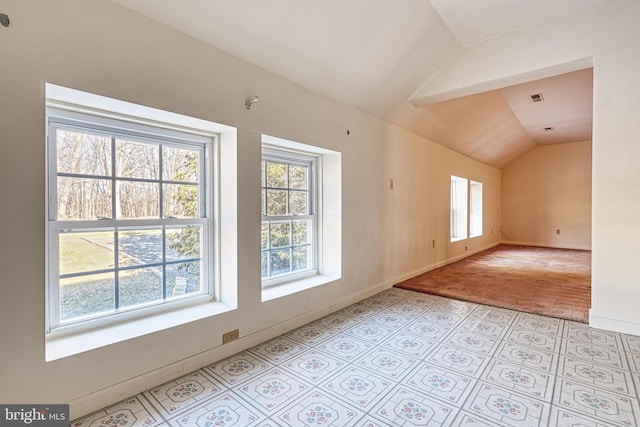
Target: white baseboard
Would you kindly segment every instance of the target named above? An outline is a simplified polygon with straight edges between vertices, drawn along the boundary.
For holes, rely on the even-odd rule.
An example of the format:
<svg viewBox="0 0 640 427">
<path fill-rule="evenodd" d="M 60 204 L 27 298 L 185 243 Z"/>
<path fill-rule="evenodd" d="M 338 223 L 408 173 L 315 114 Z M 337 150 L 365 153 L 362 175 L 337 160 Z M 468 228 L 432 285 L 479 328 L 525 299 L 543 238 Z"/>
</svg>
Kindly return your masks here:
<svg viewBox="0 0 640 427">
<path fill-rule="evenodd" d="M 412 278 L 436 269 L 450 264 L 456 262 L 473 255 L 492 248 L 499 245 L 500 241 L 495 243 L 491 244 L 484 247 L 467 252 L 459 256 L 455 257 L 442 261 L 437 262 L 398 277 L 389 282 L 392 284 L 397 284 Z"/>
<path fill-rule="evenodd" d="M 70 401 L 70 418 L 73 420 L 84 416 L 169 381 L 187 374 L 237 353 L 248 349 L 277 336 L 325 316 L 391 287 L 394 283 L 384 283 L 366 289 L 346 297 L 338 302 L 250 334 L 242 337 L 238 340 L 223 346 L 219 346 L 127 380 Z"/>
<path fill-rule="evenodd" d="M 499 243 L 504 244 L 522 246 L 528 246 L 548 248 L 564 249 L 585 250 L 591 250 L 591 246 L 571 245 L 564 245 L 549 243 L 544 243 L 546 244 L 532 242 L 516 241 L 502 241 Z"/>
<path fill-rule="evenodd" d="M 590 310 L 589 317 L 589 326 L 593 328 L 633 335 L 640 336 L 640 323 L 626 321 L 608 318 L 594 315 L 593 310 Z"/>
</svg>

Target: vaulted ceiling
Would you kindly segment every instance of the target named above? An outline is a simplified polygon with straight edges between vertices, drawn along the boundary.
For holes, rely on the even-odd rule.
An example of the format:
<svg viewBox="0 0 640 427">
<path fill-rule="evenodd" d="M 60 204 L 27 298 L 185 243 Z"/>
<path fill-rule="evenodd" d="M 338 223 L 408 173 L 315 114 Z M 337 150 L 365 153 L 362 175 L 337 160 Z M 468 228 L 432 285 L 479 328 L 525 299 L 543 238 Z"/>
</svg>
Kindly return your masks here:
<svg viewBox="0 0 640 427">
<path fill-rule="evenodd" d="M 448 99 L 433 103 L 417 102 L 411 97 L 460 51 L 476 43 L 586 6 L 603 0 L 402 0 L 259 0 L 112 0 L 115 2 L 244 60 L 345 104 L 350 105 L 494 167 L 501 168 L 538 145 L 590 140 L 592 113 L 592 70 L 588 69 L 454 99 Z M 542 94 L 543 101 L 534 103 L 530 97 L 534 94 Z"/>
</svg>

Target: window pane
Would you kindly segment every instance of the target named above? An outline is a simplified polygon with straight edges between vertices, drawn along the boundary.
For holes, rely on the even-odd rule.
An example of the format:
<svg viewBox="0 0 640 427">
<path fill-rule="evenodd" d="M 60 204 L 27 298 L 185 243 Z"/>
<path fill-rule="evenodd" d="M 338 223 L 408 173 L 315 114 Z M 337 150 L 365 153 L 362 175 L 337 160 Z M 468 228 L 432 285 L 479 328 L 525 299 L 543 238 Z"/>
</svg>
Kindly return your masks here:
<svg viewBox="0 0 640 427">
<path fill-rule="evenodd" d="M 289 180 L 290 188 L 295 189 L 301 189 L 305 190 L 308 189 L 308 177 L 307 175 L 309 167 L 305 166 L 289 165 Z"/>
<path fill-rule="evenodd" d="M 267 202 L 266 206 L 267 212 L 265 213 L 269 216 L 278 216 L 287 214 L 287 205 L 286 196 L 287 192 L 283 190 L 267 190 Z"/>
<path fill-rule="evenodd" d="M 162 229 L 144 229 L 142 230 L 131 230 L 121 231 L 118 233 L 119 261 L 119 267 L 125 267 L 145 264 L 162 263 Z"/>
<path fill-rule="evenodd" d="M 163 179 L 167 181 L 190 182 L 195 183 L 199 183 L 199 171 L 201 170 L 200 161 L 200 152 L 196 149 L 186 149 L 163 146 L 162 150 L 163 156 Z"/>
<path fill-rule="evenodd" d="M 159 179 L 159 146 L 154 144 L 134 142 L 116 139 L 116 158 L 115 171 L 117 177 L 137 178 L 148 179 Z"/>
<path fill-rule="evenodd" d="M 92 220 L 102 218 L 112 218 L 111 184 L 111 180 L 83 178 L 58 177 L 57 184 L 57 212 L 58 220 Z"/>
<path fill-rule="evenodd" d="M 267 251 L 263 251 L 261 255 L 261 271 L 262 273 L 260 277 L 265 278 L 269 276 L 268 270 L 269 256 L 269 252 Z"/>
<path fill-rule="evenodd" d="M 266 215 L 266 199 L 265 201 L 266 196 L 266 192 L 263 188 L 261 191 L 261 213 L 263 216 Z"/>
<path fill-rule="evenodd" d="M 201 291 L 201 286 L 202 266 L 200 261 L 194 261 L 175 264 L 169 264 L 166 266 L 167 298 L 179 297 L 185 295 L 200 293 Z"/>
<path fill-rule="evenodd" d="M 304 220 L 302 221 L 293 221 L 293 245 L 299 245 L 303 244 L 310 243 L 309 239 L 310 235 L 309 231 L 311 226 L 311 220 Z"/>
<path fill-rule="evenodd" d="M 287 169 L 287 165 L 283 163 L 278 163 L 266 162 L 266 187 L 284 188 L 288 188 Z"/>
<path fill-rule="evenodd" d="M 110 269 L 114 268 L 114 233 L 110 231 L 108 232 L 78 232 L 68 233 L 60 232 L 59 237 L 59 274 L 64 275 L 85 272 Z"/>
<path fill-rule="evenodd" d="M 276 248 L 283 247 L 291 245 L 291 236 L 290 223 L 286 222 L 287 223 L 270 223 L 270 238 L 271 248 Z"/>
<path fill-rule="evenodd" d="M 308 203 L 308 193 L 304 191 L 291 191 L 289 194 L 289 200 L 290 214 L 295 215 L 305 215 L 309 214 Z"/>
<path fill-rule="evenodd" d="M 159 184 L 154 183 L 142 182 L 116 181 L 116 217 L 119 219 L 123 218 L 129 219 L 159 218 Z"/>
<path fill-rule="evenodd" d="M 261 249 L 267 249 L 269 244 L 268 240 L 269 238 L 269 227 L 268 223 L 263 222 L 261 226 Z"/>
<path fill-rule="evenodd" d="M 261 162 L 261 187 L 263 187 L 263 189 L 266 185 L 266 179 L 265 175 L 266 165 L 265 167 L 266 162 L 264 160 L 262 161 Z"/>
<path fill-rule="evenodd" d="M 115 284 L 114 273 L 104 273 L 100 274 L 62 279 L 59 281 L 60 291 L 60 320 L 65 321 L 79 317 L 114 311 L 115 307 Z"/>
<path fill-rule="evenodd" d="M 297 271 L 309 269 L 311 267 L 310 262 L 310 255 L 309 257 L 310 247 L 308 246 L 301 247 L 297 247 L 293 248 L 293 271 Z"/>
<path fill-rule="evenodd" d="M 191 227 L 175 228 L 168 228 L 166 231 L 166 257 L 167 261 L 173 261 L 182 259 L 201 258 L 201 240 L 202 226 L 189 226 Z"/>
<path fill-rule="evenodd" d="M 162 282 L 162 267 L 157 268 L 143 268 L 121 271 L 119 274 L 119 307 L 122 308 L 159 301 L 163 299 Z"/>
<path fill-rule="evenodd" d="M 56 134 L 57 173 L 68 173 L 98 176 L 111 176 L 111 139 L 105 136 L 101 136 L 84 132 L 78 132 L 69 130 L 57 129 Z"/>
<path fill-rule="evenodd" d="M 200 217 L 199 187 L 195 184 L 164 184 L 163 189 L 164 217 L 191 218 Z"/>
<path fill-rule="evenodd" d="M 270 252 L 271 276 L 274 276 L 290 272 L 290 264 L 291 258 L 289 249 L 284 249 L 282 250 L 274 250 Z"/>
</svg>

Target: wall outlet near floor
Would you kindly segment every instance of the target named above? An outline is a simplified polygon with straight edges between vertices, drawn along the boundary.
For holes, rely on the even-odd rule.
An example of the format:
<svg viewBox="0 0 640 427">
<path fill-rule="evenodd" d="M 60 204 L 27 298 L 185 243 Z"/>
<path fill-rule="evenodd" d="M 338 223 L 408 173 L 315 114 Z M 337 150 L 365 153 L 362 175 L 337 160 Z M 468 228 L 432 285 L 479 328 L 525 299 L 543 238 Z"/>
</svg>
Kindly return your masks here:
<svg viewBox="0 0 640 427">
<path fill-rule="evenodd" d="M 222 344 L 226 344 L 235 340 L 239 339 L 239 329 L 235 329 L 235 330 L 227 332 L 222 335 Z"/>
</svg>

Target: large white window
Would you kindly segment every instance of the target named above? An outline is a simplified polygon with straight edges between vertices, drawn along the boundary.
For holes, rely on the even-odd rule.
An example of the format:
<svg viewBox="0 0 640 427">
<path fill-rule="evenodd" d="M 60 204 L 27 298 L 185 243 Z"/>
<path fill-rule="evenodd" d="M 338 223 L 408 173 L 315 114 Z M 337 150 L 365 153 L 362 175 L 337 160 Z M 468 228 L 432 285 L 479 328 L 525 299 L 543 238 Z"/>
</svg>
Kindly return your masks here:
<svg viewBox="0 0 640 427">
<path fill-rule="evenodd" d="M 451 176 L 451 210 L 450 214 L 451 234 L 451 240 L 452 242 L 482 235 L 482 220 L 483 202 L 482 183 L 455 176 Z"/>
<path fill-rule="evenodd" d="M 214 137 L 158 126 L 131 122 L 115 118 L 55 109 L 48 109 L 48 330 L 99 318 L 109 318 L 142 309 L 173 304 L 177 306 L 199 299 L 211 300 L 213 293 L 213 160 Z"/>
<path fill-rule="evenodd" d="M 278 150 L 264 147 L 261 164 L 262 196 L 262 223 L 261 240 L 262 262 L 262 278 L 264 286 L 300 277 L 315 274 L 317 270 L 317 263 L 316 259 L 317 249 L 316 181 L 317 157 L 293 151 Z"/>
</svg>

